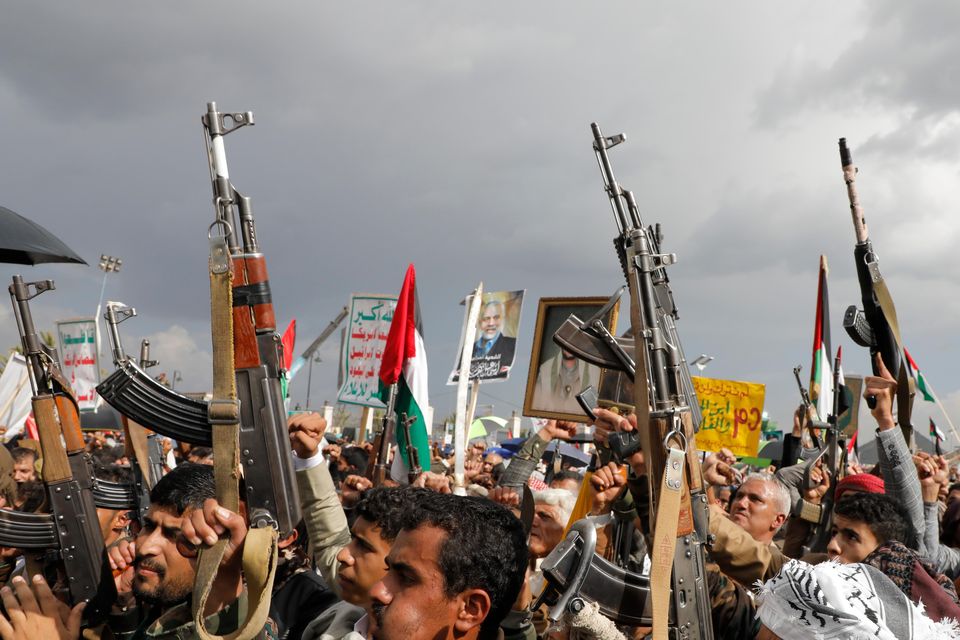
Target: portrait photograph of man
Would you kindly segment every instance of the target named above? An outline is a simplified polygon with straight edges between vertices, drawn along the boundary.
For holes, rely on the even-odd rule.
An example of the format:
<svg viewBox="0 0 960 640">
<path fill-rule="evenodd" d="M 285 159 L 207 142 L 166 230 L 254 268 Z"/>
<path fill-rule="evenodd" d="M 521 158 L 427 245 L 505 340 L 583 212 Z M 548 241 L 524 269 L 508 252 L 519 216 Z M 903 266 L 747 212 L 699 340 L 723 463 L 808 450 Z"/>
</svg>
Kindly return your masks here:
<svg viewBox="0 0 960 640">
<path fill-rule="evenodd" d="M 589 386 L 599 387 L 601 369 L 577 358 L 571 353 L 559 347 L 553 340 L 553 335 L 568 317 L 575 315 L 581 320 L 589 318 L 598 312 L 606 302 L 607 298 L 541 298 L 539 302 L 534 344 L 531 356 L 523 414 L 527 416 L 561 419 L 583 422 L 586 417 L 577 400 L 576 396 Z M 606 322 L 610 331 L 615 331 L 617 308 L 613 307 Z"/>
<path fill-rule="evenodd" d="M 518 331 L 524 290 L 488 292 L 483 294 L 480 312 L 477 323 L 476 336 L 473 343 L 470 376 L 471 380 L 506 380 L 514 364 Z M 458 361 L 448 380 L 448 384 L 454 384 L 459 378 L 459 357 Z"/>
</svg>

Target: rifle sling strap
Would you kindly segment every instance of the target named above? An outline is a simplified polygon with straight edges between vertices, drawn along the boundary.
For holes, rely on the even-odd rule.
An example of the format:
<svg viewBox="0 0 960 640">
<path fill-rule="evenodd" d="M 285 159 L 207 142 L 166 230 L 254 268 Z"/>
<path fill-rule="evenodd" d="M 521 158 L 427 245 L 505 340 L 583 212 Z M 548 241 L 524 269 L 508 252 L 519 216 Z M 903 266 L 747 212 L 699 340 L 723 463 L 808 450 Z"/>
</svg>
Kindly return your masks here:
<svg viewBox="0 0 960 640">
<path fill-rule="evenodd" d="M 877 270 L 872 270 L 873 290 L 885 318 L 892 331 L 900 355 L 901 363 L 897 376 L 897 420 L 902 430 L 906 443 L 910 447 L 912 431 L 911 415 L 912 411 L 912 401 L 915 391 L 913 378 L 907 372 L 908 363 L 902 341 L 895 307 L 891 296 L 883 278 Z"/>
<path fill-rule="evenodd" d="M 239 404 L 237 398 L 234 359 L 232 308 L 232 273 L 211 256 L 211 315 L 213 350 L 213 399 L 209 404 L 209 417 L 212 425 L 215 481 L 218 502 L 230 511 L 239 512 Z M 248 591 L 248 605 L 245 619 L 234 632 L 223 636 L 209 633 L 205 627 L 203 611 L 229 541 L 222 538 L 211 548 L 201 551 L 198 562 L 193 603 L 193 616 L 198 636 L 203 640 L 252 640 L 262 629 L 267 619 L 278 554 L 276 530 L 269 526 L 249 529 L 242 554 L 242 567 Z M 212 251 L 227 251 L 225 243 L 221 246 L 213 246 Z"/>
<path fill-rule="evenodd" d="M 676 547 L 681 499 L 683 492 L 685 451 L 674 447 L 669 447 L 657 508 L 655 533 L 651 558 L 652 564 L 650 572 L 653 628 L 653 640 L 668 640 L 672 572 Z"/>
</svg>

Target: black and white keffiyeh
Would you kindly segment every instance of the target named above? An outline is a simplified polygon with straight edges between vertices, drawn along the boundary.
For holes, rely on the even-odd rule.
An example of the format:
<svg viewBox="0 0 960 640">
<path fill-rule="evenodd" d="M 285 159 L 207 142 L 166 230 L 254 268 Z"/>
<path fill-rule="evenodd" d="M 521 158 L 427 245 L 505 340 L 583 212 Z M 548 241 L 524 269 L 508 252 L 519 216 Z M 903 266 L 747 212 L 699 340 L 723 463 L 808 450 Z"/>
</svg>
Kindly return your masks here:
<svg viewBox="0 0 960 640">
<path fill-rule="evenodd" d="M 922 607 L 913 604 L 892 581 L 875 568 L 865 564 L 844 564 L 828 562 L 814 566 L 798 560 L 790 560 L 777 576 L 758 586 L 758 615 L 762 624 L 784 640 L 834 639 L 855 640 L 877 639 L 882 640 L 935 640 L 960 638 L 960 625 L 949 618 L 936 623 L 924 615 Z"/>
</svg>

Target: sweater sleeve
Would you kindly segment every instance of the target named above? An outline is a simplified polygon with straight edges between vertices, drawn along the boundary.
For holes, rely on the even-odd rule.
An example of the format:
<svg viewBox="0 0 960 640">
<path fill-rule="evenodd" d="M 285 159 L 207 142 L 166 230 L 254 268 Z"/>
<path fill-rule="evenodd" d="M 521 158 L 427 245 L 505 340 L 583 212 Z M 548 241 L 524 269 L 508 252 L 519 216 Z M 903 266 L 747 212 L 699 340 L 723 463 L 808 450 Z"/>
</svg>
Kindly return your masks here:
<svg viewBox="0 0 960 640">
<path fill-rule="evenodd" d="M 884 481 L 885 493 L 900 505 L 909 516 L 909 521 L 914 533 L 913 539 L 904 542 L 925 556 L 924 541 L 925 527 L 921 487 L 911 455 L 900 428 L 895 428 L 883 431 L 877 430 L 877 440 L 880 466 Z"/>
<path fill-rule="evenodd" d="M 758 580 L 764 581 L 778 573 L 787 559 L 775 545 L 758 542 L 742 528 L 728 519 L 725 512 L 718 505 L 710 505 L 710 534 L 716 537 L 710 549 L 710 555 L 724 573 L 743 585 L 751 585 Z"/>
<path fill-rule="evenodd" d="M 313 558 L 324 579 L 331 588 L 337 589 L 336 576 L 338 567 L 337 554 L 350 542 L 350 532 L 346 516 L 341 505 L 327 465 L 321 464 L 307 469 L 296 471 L 296 476 L 301 502 L 304 520 L 312 547 Z"/>
<path fill-rule="evenodd" d="M 952 580 L 956 580 L 960 575 L 960 550 L 940 543 L 938 538 L 939 528 L 939 515 L 938 502 L 923 504 L 926 523 L 924 532 L 926 557 L 934 566 L 938 572 L 942 573 Z"/>
</svg>

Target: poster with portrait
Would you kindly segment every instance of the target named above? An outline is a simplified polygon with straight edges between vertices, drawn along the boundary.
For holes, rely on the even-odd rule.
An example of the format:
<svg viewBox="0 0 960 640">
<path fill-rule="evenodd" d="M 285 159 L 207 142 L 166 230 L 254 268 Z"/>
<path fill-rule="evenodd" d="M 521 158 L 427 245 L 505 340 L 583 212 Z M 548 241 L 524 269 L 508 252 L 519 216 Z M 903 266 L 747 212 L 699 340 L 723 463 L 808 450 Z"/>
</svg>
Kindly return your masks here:
<svg viewBox="0 0 960 640">
<path fill-rule="evenodd" d="M 569 297 L 565 298 L 541 298 L 538 305 L 537 318 L 523 410 L 523 415 L 527 416 L 584 422 L 586 417 L 575 397 L 589 386 L 599 387 L 601 369 L 577 358 L 559 347 L 553 340 L 553 335 L 569 316 L 574 315 L 583 321 L 596 314 L 608 301 L 607 297 Z M 611 333 L 615 333 L 619 303 L 611 308 L 605 324 Z"/>
<path fill-rule="evenodd" d="M 517 336 L 519 328 L 522 304 L 525 290 L 507 291 L 485 292 L 482 296 L 482 304 L 477 325 L 470 370 L 470 380 L 492 381 L 507 380 L 515 360 Z M 447 385 L 455 385 L 459 379 L 459 356 L 463 351 L 463 344 L 459 344 L 456 362 L 447 381 Z"/>
</svg>

